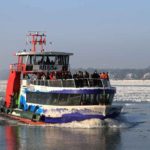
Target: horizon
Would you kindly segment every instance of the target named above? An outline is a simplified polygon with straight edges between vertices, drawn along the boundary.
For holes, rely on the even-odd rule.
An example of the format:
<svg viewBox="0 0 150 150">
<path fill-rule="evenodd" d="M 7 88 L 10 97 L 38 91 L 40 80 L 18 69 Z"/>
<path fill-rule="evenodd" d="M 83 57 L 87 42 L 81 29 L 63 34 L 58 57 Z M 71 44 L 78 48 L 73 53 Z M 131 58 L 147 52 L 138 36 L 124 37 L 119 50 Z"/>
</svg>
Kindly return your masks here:
<svg viewBox="0 0 150 150">
<path fill-rule="evenodd" d="M 94 69 L 101 70 L 99 69 L 104 70 L 149 70 L 150 68 L 150 66 L 146 66 L 148 67 L 138 68 L 102 68 L 98 67 L 100 68 L 90 67 L 70 67 L 70 70 L 73 70 L 71 69 L 75 70 L 84 69 L 82 70 Z M 7 68 L 0 68 L 0 71 L 9 71 L 10 70 L 9 67 Z"/>
</svg>

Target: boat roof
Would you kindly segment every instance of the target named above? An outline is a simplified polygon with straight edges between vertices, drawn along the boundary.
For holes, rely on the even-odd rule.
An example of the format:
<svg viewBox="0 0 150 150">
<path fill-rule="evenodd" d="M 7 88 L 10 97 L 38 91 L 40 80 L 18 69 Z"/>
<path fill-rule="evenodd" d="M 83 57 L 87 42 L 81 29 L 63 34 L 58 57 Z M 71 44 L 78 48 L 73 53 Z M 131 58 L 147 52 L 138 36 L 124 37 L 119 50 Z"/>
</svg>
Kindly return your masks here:
<svg viewBox="0 0 150 150">
<path fill-rule="evenodd" d="M 26 50 L 18 52 L 17 51 L 16 56 L 21 56 L 34 55 L 41 56 L 45 55 L 50 56 L 61 56 L 59 55 L 64 56 L 73 55 L 73 53 L 62 52 L 50 51 L 35 52 L 31 51 L 24 51 Z"/>
</svg>

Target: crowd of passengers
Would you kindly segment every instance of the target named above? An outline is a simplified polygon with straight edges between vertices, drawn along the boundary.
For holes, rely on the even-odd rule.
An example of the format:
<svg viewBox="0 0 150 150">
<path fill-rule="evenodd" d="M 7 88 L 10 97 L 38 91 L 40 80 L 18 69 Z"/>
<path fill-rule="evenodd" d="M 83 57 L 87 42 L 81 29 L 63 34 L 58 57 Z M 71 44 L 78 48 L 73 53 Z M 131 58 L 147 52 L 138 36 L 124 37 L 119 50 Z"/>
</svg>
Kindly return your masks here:
<svg viewBox="0 0 150 150">
<path fill-rule="evenodd" d="M 97 73 L 97 71 L 96 71 L 92 74 L 91 74 L 86 71 L 82 72 L 84 71 L 79 71 L 72 75 L 70 71 L 54 72 L 55 71 L 45 74 L 42 73 L 34 74 L 34 79 L 38 79 L 41 80 L 39 79 L 46 80 L 46 79 L 49 80 L 64 79 L 86 79 L 90 78 L 95 79 L 104 79 L 109 80 L 109 76 L 108 72 Z M 25 78 L 32 78 L 30 77 L 26 75 L 25 74 Z"/>
</svg>

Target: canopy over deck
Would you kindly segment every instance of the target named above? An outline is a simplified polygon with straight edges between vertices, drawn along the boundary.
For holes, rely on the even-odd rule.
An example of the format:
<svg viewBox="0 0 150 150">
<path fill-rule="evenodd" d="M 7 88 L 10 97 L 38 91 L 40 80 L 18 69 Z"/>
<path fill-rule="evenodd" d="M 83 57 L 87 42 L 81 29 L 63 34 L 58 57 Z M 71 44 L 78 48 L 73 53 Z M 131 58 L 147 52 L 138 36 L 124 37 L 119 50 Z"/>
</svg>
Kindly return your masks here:
<svg viewBox="0 0 150 150">
<path fill-rule="evenodd" d="M 20 51 L 22 52 L 18 52 L 17 51 L 16 56 L 28 56 L 26 55 L 34 56 L 32 55 L 36 56 L 34 55 L 39 56 L 44 56 L 42 55 L 46 56 L 44 55 L 51 56 L 70 56 L 74 54 L 72 53 L 63 52 L 49 51 L 35 52 L 31 51 L 27 52 L 28 51 Z"/>
</svg>

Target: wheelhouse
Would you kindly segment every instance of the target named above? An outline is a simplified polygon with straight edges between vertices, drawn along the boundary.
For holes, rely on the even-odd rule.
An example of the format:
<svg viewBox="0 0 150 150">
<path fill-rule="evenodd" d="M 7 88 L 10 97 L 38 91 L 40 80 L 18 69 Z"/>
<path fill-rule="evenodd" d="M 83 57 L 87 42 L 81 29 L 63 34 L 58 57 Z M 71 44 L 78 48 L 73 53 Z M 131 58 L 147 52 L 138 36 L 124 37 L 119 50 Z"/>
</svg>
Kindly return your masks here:
<svg viewBox="0 0 150 150">
<path fill-rule="evenodd" d="M 20 71 L 24 73 L 46 72 L 50 72 L 54 71 L 58 72 L 59 71 L 67 71 L 69 67 L 69 59 L 70 55 L 74 55 L 72 53 L 56 52 L 51 52 L 53 51 L 49 52 L 30 52 L 19 52 L 15 54 L 18 56 L 18 63 L 16 64 L 12 64 L 10 69 Z"/>
</svg>

